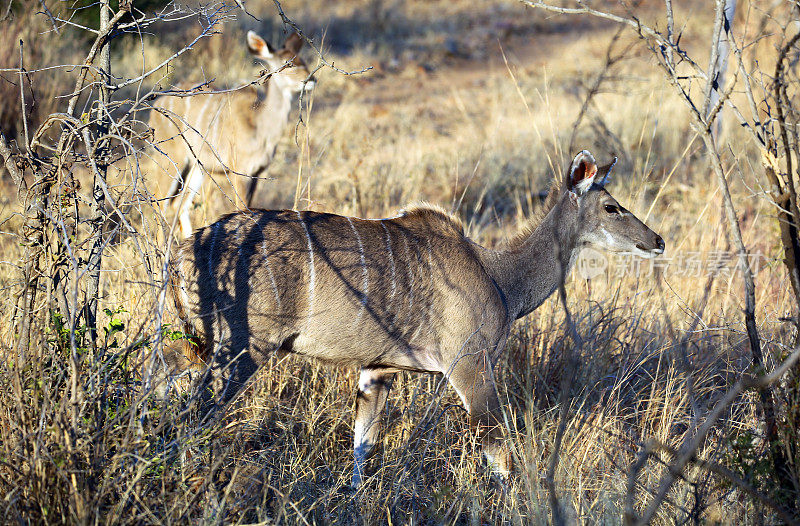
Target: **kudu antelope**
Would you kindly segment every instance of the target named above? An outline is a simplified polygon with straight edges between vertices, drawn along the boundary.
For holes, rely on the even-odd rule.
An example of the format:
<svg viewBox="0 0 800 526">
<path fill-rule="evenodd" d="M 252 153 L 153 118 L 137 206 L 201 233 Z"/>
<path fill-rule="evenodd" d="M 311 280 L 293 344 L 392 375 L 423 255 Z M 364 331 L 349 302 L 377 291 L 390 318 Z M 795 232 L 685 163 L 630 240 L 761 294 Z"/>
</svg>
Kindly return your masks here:
<svg viewBox="0 0 800 526">
<path fill-rule="evenodd" d="M 501 437 L 501 410 L 491 368 L 504 348 L 513 322 L 534 310 L 557 289 L 582 247 L 588 246 L 652 258 L 664 252 L 664 240 L 623 207 L 599 184 L 614 164 L 598 168 L 590 153 L 582 150 L 570 163 L 563 184 L 554 188 L 545 217 L 536 225 L 529 225 L 503 250 L 489 250 L 466 238 L 459 220 L 434 207 L 415 207 L 394 218 L 369 220 L 315 212 L 252 210 L 227 215 L 182 243 L 173 254 L 172 291 L 187 333 L 197 336 L 180 368 L 193 364 L 205 370 L 199 393 L 217 393 L 207 407 L 212 413 L 230 401 L 274 351 L 292 352 L 334 364 L 360 367 L 355 424 L 353 486 L 361 483 L 366 456 L 378 438 L 381 413 L 396 372 L 404 370 L 443 374 L 459 395 L 481 439 L 488 462 L 496 474 L 507 475 L 512 467 L 509 452 Z"/>
<path fill-rule="evenodd" d="M 155 134 L 153 143 L 168 159 L 158 158 L 158 162 L 173 178 L 168 192 L 171 208 L 179 215 L 181 233 L 185 239 L 192 233 L 190 213 L 194 199 L 199 192 L 207 174 L 224 175 L 233 181 L 250 178 L 244 201 L 247 206 L 251 206 L 259 177 L 269 165 L 282 134 L 287 125 L 294 95 L 303 90 L 311 91 L 315 84 L 304 61 L 298 55 L 304 41 L 296 33 L 289 36 L 281 49 L 275 50 L 262 38 L 250 30 L 247 34 L 248 51 L 260 62 L 264 63 L 271 73 L 267 78 L 264 90 L 252 87 L 240 90 L 216 93 L 212 92 L 198 94 L 190 97 L 161 97 L 155 101 L 149 123 Z"/>
</svg>

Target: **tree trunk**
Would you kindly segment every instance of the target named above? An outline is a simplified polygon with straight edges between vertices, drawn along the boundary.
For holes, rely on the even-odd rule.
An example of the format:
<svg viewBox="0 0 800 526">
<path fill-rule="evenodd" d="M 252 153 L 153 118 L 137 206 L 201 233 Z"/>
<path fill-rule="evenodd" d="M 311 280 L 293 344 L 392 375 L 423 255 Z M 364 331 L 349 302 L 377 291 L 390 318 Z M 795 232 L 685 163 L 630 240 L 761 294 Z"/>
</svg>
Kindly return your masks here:
<svg viewBox="0 0 800 526">
<path fill-rule="evenodd" d="M 107 86 L 110 82 L 110 52 L 108 38 L 102 44 L 100 52 L 100 65 L 102 83 L 100 89 L 100 98 L 97 110 L 98 125 L 94 152 L 87 152 L 90 156 L 94 153 L 96 157 L 92 200 L 90 225 L 91 231 L 90 253 L 88 261 L 88 281 L 85 302 L 85 316 L 89 339 L 89 343 L 94 349 L 97 338 L 97 314 L 100 286 L 103 244 L 103 231 L 105 198 L 103 189 L 105 184 L 108 162 L 108 153 L 107 142 L 104 138 L 109 131 L 108 106 L 110 99 L 110 93 Z M 100 34 L 105 33 L 108 29 L 110 21 L 110 11 L 109 0 L 102 0 L 100 11 Z M 91 148 L 88 143 L 86 147 Z"/>
</svg>

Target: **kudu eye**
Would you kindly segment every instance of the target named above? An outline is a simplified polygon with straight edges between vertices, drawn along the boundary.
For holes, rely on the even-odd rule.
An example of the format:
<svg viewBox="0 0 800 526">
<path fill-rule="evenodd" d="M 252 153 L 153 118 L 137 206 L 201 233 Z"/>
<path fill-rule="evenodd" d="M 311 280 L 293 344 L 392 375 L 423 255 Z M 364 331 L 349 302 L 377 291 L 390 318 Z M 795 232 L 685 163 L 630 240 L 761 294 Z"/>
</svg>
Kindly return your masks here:
<svg viewBox="0 0 800 526">
<path fill-rule="evenodd" d="M 610 214 L 619 213 L 619 208 L 616 206 L 612 204 L 606 204 L 604 207 L 606 212 Z"/>
</svg>

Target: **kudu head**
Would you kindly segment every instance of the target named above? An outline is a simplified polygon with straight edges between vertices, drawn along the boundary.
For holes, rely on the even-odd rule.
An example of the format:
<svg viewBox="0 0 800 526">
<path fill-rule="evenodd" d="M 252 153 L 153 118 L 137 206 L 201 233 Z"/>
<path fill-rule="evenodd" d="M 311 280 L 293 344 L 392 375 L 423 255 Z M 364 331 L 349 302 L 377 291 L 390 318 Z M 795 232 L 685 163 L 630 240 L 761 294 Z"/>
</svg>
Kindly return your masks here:
<svg viewBox="0 0 800 526">
<path fill-rule="evenodd" d="M 570 220 L 564 221 L 570 227 L 561 231 L 570 236 L 574 247 L 587 246 L 603 250 L 633 254 L 645 258 L 652 258 L 664 253 L 665 244 L 662 238 L 618 202 L 603 186 L 616 161 L 598 168 L 592 155 L 588 151 L 584 150 L 577 154 L 568 169 L 564 181 L 564 186 L 559 204 L 562 209 L 569 212 Z"/>
<path fill-rule="evenodd" d="M 292 33 L 284 43 L 282 48 L 276 50 L 264 39 L 251 30 L 247 32 L 247 43 L 249 52 L 258 60 L 266 65 L 271 73 L 269 82 L 275 82 L 284 93 L 290 94 L 299 92 L 303 90 L 310 91 L 314 88 L 316 81 L 310 74 L 308 67 L 300 57 L 299 52 L 303 44 L 303 39 L 296 33 Z"/>
</svg>

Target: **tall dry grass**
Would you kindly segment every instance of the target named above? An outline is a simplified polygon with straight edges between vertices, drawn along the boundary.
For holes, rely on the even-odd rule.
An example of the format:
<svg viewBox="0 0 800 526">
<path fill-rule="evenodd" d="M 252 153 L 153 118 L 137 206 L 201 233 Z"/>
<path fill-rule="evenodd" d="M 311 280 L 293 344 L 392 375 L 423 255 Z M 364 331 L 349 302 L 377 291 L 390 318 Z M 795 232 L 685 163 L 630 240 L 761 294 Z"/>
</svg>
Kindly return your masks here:
<svg viewBox="0 0 800 526">
<path fill-rule="evenodd" d="M 400 374 L 387 404 L 386 433 L 367 467 L 372 476 L 356 494 L 348 489 L 356 371 L 331 369 L 293 357 L 273 360 L 258 376 L 223 422 L 201 428 L 180 412 L 187 395 L 160 400 L 142 393 L 138 365 L 147 359 L 155 340 L 154 307 L 159 299 L 135 235 L 107 246 L 101 293 L 107 339 L 102 352 L 84 354 L 77 365 L 69 360 L 69 335 L 55 322 L 41 328 L 50 344 L 22 356 L 11 351 L 15 340 L 10 308 L 0 314 L 5 356 L 0 372 L 9 388 L 0 393 L 0 480 L 3 522 L 385 524 L 444 524 L 547 523 L 552 517 L 544 478 L 559 422 L 561 374 L 571 346 L 562 307 L 554 297 L 516 325 L 498 369 L 518 474 L 506 487 L 490 477 L 459 401 L 438 376 Z M 439 202 L 464 219 L 471 238 L 497 247 L 539 206 L 539 197 L 574 152 L 565 152 L 589 77 L 600 70 L 614 28 L 600 24 L 569 26 L 505 2 L 370 2 L 296 3 L 288 14 L 323 41 L 327 59 L 349 69 L 377 66 L 366 74 L 349 77 L 324 69 L 303 114 L 304 124 L 285 136 L 256 201 L 266 208 L 290 207 L 299 198 L 300 207 L 373 217 L 389 215 L 410 201 Z M 588 281 L 575 271 L 567 284 L 569 306 L 584 342 L 568 398 L 568 418 L 555 484 L 569 520 L 586 524 L 622 522 L 629 472 L 643 442 L 650 437 L 675 448 L 750 363 L 741 312 L 742 284 L 726 238 L 719 197 L 699 143 L 689 130 L 687 113 L 643 55 L 634 52 L 617 64 L 575 139 L 600 159 L 621 156 L 608 190 L 667 241 L 666 256 L 647 263 L 609 256 L 607 269 Z M 795 336 L 783 317 L 794 312 L 770 204 L 753 196 L 763 182 L 755 169 L 729 174 L 747 245 L 758 257 L 757 316 L 769 363 L 778 359 Z M 771 512 L 723 479 L 695 466 L 687 471 L 670 492 L 655 522 L 777 523 Z M 759 489 L 769 489 L 768 475 L 757 471 L 765 448 L 752 393 L 738 399 L 697 454 L 730 467 Z M 236 81 L 251 70 L 239 41 L 255 21 L 242 15 L 163 75 L 163 83 L 215 77 L 220 84 Z M 0 211 L 2 255 L 0 289 L 10 306 L 19 290 L 20 203 L 10 199 Z M 113 60 L 123 76 L 169 55 L 184 26 L 115 48 Z M 745 133 L 728 118 L 723 131 L 730 165 L 759 167 L 757 153 Z M 670 459 L 663 454 L 648 462 L 636 482 L 635 509 L 645 508 Z M 208 183 L 194 212 L 197 224 L 211 222 L 232 205 Z M 154 268 L 161 264 L 161 225 L 150 209 L 141 215 Z M 280 28 L 271 5 L 256 10 L 262 32 L 278 41 Z M 689 48 L 702 38 L 703 20 L 690 19 L 684 39 Z M 70 385 L 72 367 L 80 367 L 81 386 Z"/>
</svg>

